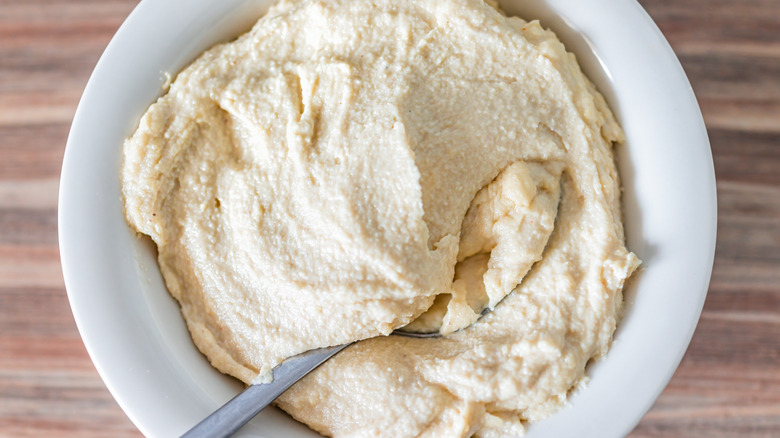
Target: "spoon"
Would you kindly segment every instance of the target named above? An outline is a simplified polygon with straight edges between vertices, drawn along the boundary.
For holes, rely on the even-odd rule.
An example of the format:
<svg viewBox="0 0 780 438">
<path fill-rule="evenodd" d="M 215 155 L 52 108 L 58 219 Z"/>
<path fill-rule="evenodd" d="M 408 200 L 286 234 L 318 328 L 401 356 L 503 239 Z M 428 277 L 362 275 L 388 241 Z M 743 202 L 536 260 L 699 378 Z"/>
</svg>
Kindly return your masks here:
<svg viewBox="0 0 780 438">
<path fill-rule="evenodd" d="M 311 350 L 293 357 L 289 358 L 273 369 L 273 379 L 270 383 L 252 384 L 184 434 L 181 438 L 200 438 L 229 437 L 237 431 L 296 382 L 320 365 L 352 343 Z M 432 338 L 441 336 L 439 332 L 427 333 L 406 332 L 397 330 L 392 333 L 408 337 L 423 338 Z M 487 308 L 481 312 L 480 318 L 493 309 Z"/>
<path fill-rule="evenodd" d="M 289 358 L 273 369 L 273 380 L 268 383 L 250 385 L 183 435 L 182 438 L 196 438 L 229 437 L 249 421 L 297 381 L 331 357 L 352 343 L 311 350 L 293 357 Z"/>
</svg>

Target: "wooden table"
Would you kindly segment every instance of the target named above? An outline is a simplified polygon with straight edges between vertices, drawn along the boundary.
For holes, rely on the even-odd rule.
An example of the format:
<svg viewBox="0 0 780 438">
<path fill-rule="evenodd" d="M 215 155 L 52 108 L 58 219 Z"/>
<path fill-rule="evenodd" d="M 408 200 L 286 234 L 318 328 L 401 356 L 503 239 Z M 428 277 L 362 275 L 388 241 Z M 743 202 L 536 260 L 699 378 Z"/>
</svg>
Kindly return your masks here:
<svg viewBox="0 0 780 438">
<path fill-rule="evenodd" d="M 630 437 L 780 437 L 780 0 L 641 0 L 677 52 L 699 98 L 709 131 L 718 181 L 719 201 L 719 233 L 713 278 L 700 323 L 685 358 L 662 396 Z M 57 248 L 56 201 L 59 172 L 69 126 L 81 92 L 103 48 L 138 0 L 0 0 L 0 437 L 127 437 L 140 435 L 109 394 L 88 357 L 75 326 L 63 286 Z"/>
</svg>

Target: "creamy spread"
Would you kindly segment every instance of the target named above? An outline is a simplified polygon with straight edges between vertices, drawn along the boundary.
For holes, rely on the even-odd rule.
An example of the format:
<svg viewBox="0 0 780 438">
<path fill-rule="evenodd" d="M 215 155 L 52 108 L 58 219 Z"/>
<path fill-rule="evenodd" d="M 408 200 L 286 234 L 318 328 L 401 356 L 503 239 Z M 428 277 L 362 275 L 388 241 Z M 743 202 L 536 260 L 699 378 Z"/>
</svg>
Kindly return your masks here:
<svg viewBox="0 0 780 438">
<path fill-rule="evenodd" d="M 278 406 L 319 432 L 334 436 L 501 436 L 522 434 L 524 424 L 552 414 L 583 379 L 586 362 L 607 352 L 622 306 L 622 286 L 640 261 L 624 247 L 618 178 L 612 148 L 623 136 L 607 104 L 554 34 L 535 23 L 506 17 L 481 0 L 287 0 L 275 5 L 247 34 L 205 52 L 175 78 L 166 94 L 150 107 L 125 145 L 121 179 L 128 223 L 157 243 L 161 271 L 171 294 L 177 299 L 194 342 L 216 368 L 247 383 L 268 381 L 272 368 L 287 358 L 310 349 L 358 341 L 309 375 L 277 400 Z M 407 330 L 440 331 L 447 335 L 433 339 L 414 339 L 389 334 L 405 325 Z M 483 308 L 495 309 L 480 320 Z"/>
</svg>

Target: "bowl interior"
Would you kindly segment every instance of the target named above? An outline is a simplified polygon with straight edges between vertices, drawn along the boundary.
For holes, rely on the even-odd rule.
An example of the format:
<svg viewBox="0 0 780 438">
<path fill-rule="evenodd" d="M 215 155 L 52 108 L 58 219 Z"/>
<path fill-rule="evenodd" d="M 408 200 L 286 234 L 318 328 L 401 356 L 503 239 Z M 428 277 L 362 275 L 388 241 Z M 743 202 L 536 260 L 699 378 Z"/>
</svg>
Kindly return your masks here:
<svg viewBox="0 0 780 438">
<path fill-rule="evenodd" d="M 635 426 L 668 382 L 690 341 L 707 289 L 714 255 L 716 202 L 712 159 L 701 115 L 687 79 L 666 41 L 638 4 L 630 2 L 560 0 L 506 1 L 500 3 L 509 14 L 538 20 L 556 32 L 609 102 L 627 134 L 627 144 L 617 147 L 617 158 L 624 189 L 623 203 L 628 247 L 643 260 L 643 266 L 626 288 L 626 312 L 609 355 L 589 368 L 590 384 L 572 396 L 569 404 L 553 417 L 529 427 L 527 436 L 624 436 Z M 165 1 L 144 0 L 121 27 L 99 62 L 84 93 L 71 130 L 62 171 L 59 218 L 61 258 L 71 306 L 85 344 L 106 385 L 133 422 L 148 436 L 171 436 L 181 434 L 241 390 L 240 383 L 215 371 L 194 346 L 175 302 L 167 293 L 157 265 L 154 244 L 131 231 L 123 219 L 118 176 L 123 140 L 133 132 L 144 109 L 163 93 L 166 72 L 174 75 L 201 52 L 217 42 L 229 40 L 248 29 L 272 2 L 267 0 Z M 309 437 L 317 435 L 274 408 L 268 408 L 239 433 L 249 436 Z"/>
</svg>

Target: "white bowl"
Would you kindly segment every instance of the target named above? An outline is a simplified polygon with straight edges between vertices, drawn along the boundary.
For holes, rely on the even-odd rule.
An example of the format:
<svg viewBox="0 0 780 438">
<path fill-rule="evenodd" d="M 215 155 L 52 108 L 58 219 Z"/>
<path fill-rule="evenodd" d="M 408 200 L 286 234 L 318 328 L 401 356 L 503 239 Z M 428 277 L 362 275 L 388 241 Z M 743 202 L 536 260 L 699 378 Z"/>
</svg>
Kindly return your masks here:
<svg viewBox="0 0 780 438">
<path fill-rule="evenodd" d="M 552 417 L 529 427 L 528 438 L 573 436 L 608 438 L 628 435 L 663 390 L 683 356 L 695 328 L 708 287 L 714 253 L 716 229 L 716 198 L 713 165 L 706 132 L 693 92 L 670 46 L 645 12 L 633 1 L 591 0 L 522 0 L 501 2 L 507 12 L 534 19 L 556 31 L 606 97 L 624 127 L 628 141 L 617 154 L 625 191 L 623 200 L 628 245 L 645 263 L 626 291 L 627 309 L 608 356 L 590 368 L 590 385 L 572 396 L 569 404 Z M 103 54 L 87 86 L 73 122 L 63 164 L 59 203 L 60 248 L 64 275 L 71 306 L 85 345 L 105 383 L 127 415 L 145 435 L 167 437 L 181 434 L 241 390 L 240 383 L 215 371 L 193 345 L 176 304 L 167 292 L 156 264 L 154 246 L 139 238 L 125 225 L 120 200 L 119 171 L 122 142 L 135 128 L 143 111 L 161 94 L 166 72 L 174 74 L 215 42 L 228 40 L 247 30 L 272 2 L 260 0 L 144 0 L 125 21 Z M 275 408 L 267 409 L 240 432 L 244 436 L 305 437 L 316 435 Z"/>
</svg>

